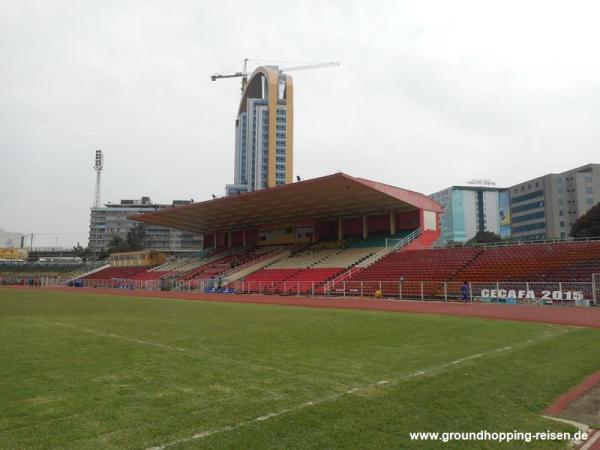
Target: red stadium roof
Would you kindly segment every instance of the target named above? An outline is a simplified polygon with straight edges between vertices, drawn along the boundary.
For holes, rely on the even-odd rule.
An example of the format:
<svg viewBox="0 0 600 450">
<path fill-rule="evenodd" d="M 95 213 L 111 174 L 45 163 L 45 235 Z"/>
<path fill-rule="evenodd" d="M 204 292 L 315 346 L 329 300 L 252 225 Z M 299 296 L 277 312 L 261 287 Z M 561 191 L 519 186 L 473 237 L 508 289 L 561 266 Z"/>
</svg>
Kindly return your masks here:
<svg viewBox="0 0 600 450">
<path fill-rule="evenodd" d="M 421 209 L 442 212 L 441 206 L 423 194 L 360 178 L 356 178 L 343 173 L 331 175 L 257 191 L 239 194 L 138 215 L 130 216 L 129 219 L 145 223 L 165 226 L 197 233 L 220 232 L 254 228 L 265 225 L 282 224 L 309 219 L 322 220 L 383 214 Z"/>
</svg>

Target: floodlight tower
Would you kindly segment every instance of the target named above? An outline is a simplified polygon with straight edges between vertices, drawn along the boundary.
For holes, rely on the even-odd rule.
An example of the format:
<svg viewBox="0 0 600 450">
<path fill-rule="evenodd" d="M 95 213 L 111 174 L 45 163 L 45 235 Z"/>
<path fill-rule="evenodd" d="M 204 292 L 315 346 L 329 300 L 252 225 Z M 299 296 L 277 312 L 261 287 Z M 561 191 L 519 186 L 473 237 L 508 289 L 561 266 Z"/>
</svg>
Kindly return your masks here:
<svg viewBox="0 0 600 450">
<path fill-rule="evenodd" d="M 98 149 L 95 153 L 95 163 L 94 168 L 96 172 L 95 194 L 93 207 L 96 208 L 100 207 L 101 199 L 101 174 L 103 167 L 103 154 L 102 150 Z"/>
</svg>

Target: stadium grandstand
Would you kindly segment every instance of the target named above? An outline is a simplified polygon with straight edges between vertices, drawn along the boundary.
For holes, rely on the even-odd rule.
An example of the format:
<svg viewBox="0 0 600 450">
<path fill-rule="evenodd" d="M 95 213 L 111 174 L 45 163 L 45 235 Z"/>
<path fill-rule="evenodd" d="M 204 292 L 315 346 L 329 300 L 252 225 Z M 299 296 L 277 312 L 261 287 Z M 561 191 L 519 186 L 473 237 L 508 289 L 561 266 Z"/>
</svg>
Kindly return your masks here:
<svg viewBox="0 0 600 450">
<path fill-rule="evenodd" d="M 133 216 L 132 219 L 149 224 L 158 224 L 204 234 L 204 251 L 190 257 L 155 265 L 144 273 L 140 264 L 129 264 L 139 268 L 140 273 L 128 277 L 140 280 L 154 280 L 170 277 L 183 281 L 212 280 L 220 278 L 229 283 L 249 277 L 262 270 L 269 275 L 286 273 L 285 280 L 321 283 L 382 252 L 386 246 L 396 245 L 409 235 L 427 245 L 440 235 L 438 226 L 441 209 L 438 204 L 422 194 L 367 180 L 338 173 L 333 175 L 253 192 L 215 199 L 186 206 Z M 82 278 L 89 279 L 103 279 L 105 272 L 99 271 Z M 113 261 L 110 274 L 117 278 Z"/>
<path fill-rule="evenodd" d="M 130 262 L 121 268 L 115 261 L 88 274 L 76 274 L 86 285 L 152 289 L 200 290 L 287 295 L 343 295 L 457 299 L 461 294 L 461 287 L 468 283 L 469 298 L 480 297 L 491 287 L 497 290 L 533 292 L 536 299 L 542 297 L 544 292 L 569 291 L 592 301 L 596 298 L 593 276 L 600 272 L 600 241 L 535 243 L 517 243 L 487 246 L 433 247 L 440 235 L 439 227 L 441 207 L 425 195 L 381 183 L 338 173 L 333 175 L 134 216 L 133 220 L 204 234 L 204 249 L 190 257 L 175 259 L 156 259 L 142 263 Z"/>
</svg>

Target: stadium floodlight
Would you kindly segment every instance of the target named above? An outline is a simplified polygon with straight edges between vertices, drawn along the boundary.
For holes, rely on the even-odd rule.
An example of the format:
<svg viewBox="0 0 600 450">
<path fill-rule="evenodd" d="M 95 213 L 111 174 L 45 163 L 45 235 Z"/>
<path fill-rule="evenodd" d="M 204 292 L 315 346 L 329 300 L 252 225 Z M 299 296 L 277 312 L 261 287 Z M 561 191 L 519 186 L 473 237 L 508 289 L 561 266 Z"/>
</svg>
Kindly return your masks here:
<svg viewBox="0 0 600 450">
<path fill-rule="evenodd" d="M 103 169 L 103 153 L 101 149 L 97 149 L 95 153 L 95 164 L 93 168 L 95 169 L 96 173 L 95 195 L 94 200 L 93 207 L 96 208 L 100 207 L 101 199 L 101 173 Z"/>
</svg>

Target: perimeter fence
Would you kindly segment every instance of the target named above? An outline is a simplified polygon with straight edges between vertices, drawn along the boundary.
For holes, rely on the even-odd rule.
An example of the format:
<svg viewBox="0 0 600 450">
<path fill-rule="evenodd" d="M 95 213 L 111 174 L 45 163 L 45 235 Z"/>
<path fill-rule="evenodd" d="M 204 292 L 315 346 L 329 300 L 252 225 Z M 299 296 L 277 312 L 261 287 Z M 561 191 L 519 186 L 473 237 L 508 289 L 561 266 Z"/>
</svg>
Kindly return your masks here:
<svg viewBox="0 0 600 450">
<path fill-rule="evenodd" d="M 597 305 L 600 297 L 600 274 L 595 274 L 590 282 L 528 281 L 477 282 L 419 281 L 354 281 L 326 282 L 304 281 L 238 281 L 226 284 L 218 279 L 197 279 L 187 280 L 165 279 L 142 280 L 122 279 L 109 279 L 101 280 L 83 279 L 69 285 L 79 287 L 136 290 L 152 290 L 217 293 L 322 297 L 360 297 L 426 301 L 430 300 L 471 302 L 478 301 L 496 303 L 550 305 L 571 305 L 584 306 Z M 46 279 L 43 286 L 65 286 L 60 280 Z"/>
</svg>

